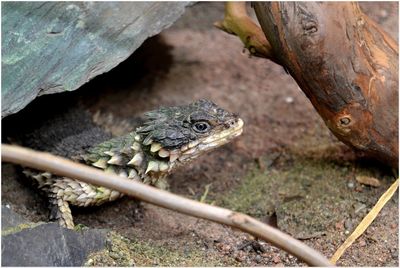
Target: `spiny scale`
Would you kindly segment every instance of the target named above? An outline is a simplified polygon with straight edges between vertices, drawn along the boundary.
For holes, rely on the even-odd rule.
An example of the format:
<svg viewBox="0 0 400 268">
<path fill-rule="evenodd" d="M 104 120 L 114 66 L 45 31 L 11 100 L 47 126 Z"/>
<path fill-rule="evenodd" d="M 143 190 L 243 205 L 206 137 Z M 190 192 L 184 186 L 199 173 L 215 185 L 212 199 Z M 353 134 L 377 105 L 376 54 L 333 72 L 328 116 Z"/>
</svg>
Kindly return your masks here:
<svg viewBox="0 0 400 268">
<path fill-rule="evenodd" d="M 155 172 L 159 171 L 159 166 L 158 162 L 154 161 L 150 161 L 148 164 L 147 168 L 145 172 L 145 174 L 150 173 L 148 172 L 153 171 Z"/>
<path fill-rule="evenodd" d="M 179 156 L 178 152 L 172 152 L 174 151 L 170 152 L 170 157 L 169 161 L 173 163 L 174 162 L 179 158 Z"/>
<path fill-rule="evenodd" d="M 135 166 L 137 167 L 141 165 L 143 160 L 143 154 L 141 153 L 137 153 L 127 164 L 127 165 L 135 167 Z"/>
<path fill-rule="evenodd" d="M 150 151 L 152 152 L 156 152 L 158 151 L 162 148 L 161 144 L 155 142 L 154 141 L 151 145 Z"/>
<path fill-rule="evenodd" d="M 107 166 L 107 159 L 102 158 L 97 161 L 91 164 L 95 167 L 102 168 L 100 169 L 105 169 Z"/>
<path fill-rule="evenodd" d="M 121 165 L 123 164 L 122 159 L 123 158 L 119 155 L 115 155 L 113 156 L 112 156 L 110 160 L 107 161 L 108 164 L 117 165 Z"/>
<path fill-rule="evenodd" d="M 160 162 L 159 166 L 159 170 L 163 172 L 168 170 L 169 169 L 169 165 L 168 164 L 164 162 Z"/>
<path fill-rule="evenodd" d="M 128 176 L 129 179 L 133 179 L 138 176 L 138 174 L 136 170 L 134 169 L 130 169 Z"/>
<path fill-rule="evenodd" d="M 140 149 L 140 144 L 138 142 L 134 142 L 131 147 L 132 150 L 135 151 L 139 151 Z"/>
<path fill-rule="evenodd" d="M 23 172 L 28 176 L 34 178 L 39 184 L 39 188 L 46 186 L 48 190 L 51 204 L 57 208 L 53 214 L 52 218 L 57 219 L 62 226 L 73 229 L 74 225 L 69 205 L 82 206 L 100 205 L 106 202 L 116 200 L 124 195 L 120 192 L 102 187 L 98 187 L 68 178 L 53 176 L 50 172 L 39 173 L 28 170 Z M 97 151 L 96 148 L 92 149 L 87 156 L 81 156 L 88 164 L 101 169 L 108 173 L 115 173 L 122 177 L 130 179 L 139 180 L 145 183 L 161 185 L 165 188 L 167 184 L 163 177 L 157 178 L 151 178 L 146 174 L 152 172 L 167 171 L 169 167 L 166 163 L 155 161 L 149 161 L 147 164 L 140 142 L 142 138 L 138 135 L 130 135 L 131 139 L 125 141 L 126 146 L 118 151 L 112 150 Z M 149 150 L 157 154 L 158 152 L 165 157 L 169 157 L 169 152 L 162 149 L 161 144 L 153 143 L 149 144 Z M 113 146 L 107 145 L 100 145 L 99 150 Z"/>
<path fill-rule="evenodd" d="M 169 156 L 170 154 L 167 150 L 163 149 L 160 149 L 158 153 L 159 156 L 163 158 L 165 158 Z"/>
</svg>

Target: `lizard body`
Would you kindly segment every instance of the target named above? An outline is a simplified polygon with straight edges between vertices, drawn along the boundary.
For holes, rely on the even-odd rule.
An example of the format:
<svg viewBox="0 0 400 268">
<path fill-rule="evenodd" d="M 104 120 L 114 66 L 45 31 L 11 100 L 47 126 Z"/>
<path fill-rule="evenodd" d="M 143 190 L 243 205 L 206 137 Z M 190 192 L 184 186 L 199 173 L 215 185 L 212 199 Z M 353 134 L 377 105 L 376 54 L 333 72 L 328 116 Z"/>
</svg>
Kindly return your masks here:
<svg viewBox="0 0 400 268">
<path fill-rule="evenodd" d="M 85 150 L 83 154 L 73 157 L 73 159 L 118 175 L 162 188 L 166 188 L 167 184 L 165 179 L 167 175 L 177 167 L 197 157 L 205 152 L 225 144 L 242 133 L 243 121 L 236 115 L 226 111 L 209 101 L 205 100 L 200 100 L 188 105 L 164 108 L 146 113 L 147 120 L 142 126 L 127 135 L 108 140 Z M 123 194 L 117 191 L 89 184 L 72 179 L 53 175 L 48 172 L 40 172 L 26 169 L 24 173 L 29 177 L 33 178 L 39 188 L 47 194 L 52 207 L 51 218 L 57 220 L 63 226 L 70 228 L 74 227 L 73 219 L 69 205 L 80 206 L 89 206 L 98 205 L 121 198 Z"/>
</svg>

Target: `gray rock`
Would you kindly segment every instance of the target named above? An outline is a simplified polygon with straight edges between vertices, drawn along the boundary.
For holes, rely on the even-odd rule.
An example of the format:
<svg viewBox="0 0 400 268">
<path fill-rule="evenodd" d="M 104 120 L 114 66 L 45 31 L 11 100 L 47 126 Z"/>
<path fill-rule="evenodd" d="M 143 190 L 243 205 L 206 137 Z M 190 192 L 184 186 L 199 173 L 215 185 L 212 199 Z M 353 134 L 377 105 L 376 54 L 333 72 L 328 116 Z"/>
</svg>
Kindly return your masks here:
<svg viewBox="0 0 400 268">
<path fill-rule="evenodd" d="M 52 93 L 75 90 L 96 76 L 110 70 L 128 57 L 142 44 L 144 40 L 158 33 L 169 26 L 182 15 L 188 2 L 2 2 L 2 117 L 17 112 L 38 96 Z"/>
<path fill-rule="evenodd" d="M 29 222 L 20 215 L 13 211 L 9 205 L 2 205 L 1 208 L 1 225 L 2 231 L 7 230 L 5 229 L 11 228 L 17 226 L 21 224 L 27 223 Z"/>
<path fill-rule="evenodd" d="M 1 266 L 79 266 L 83 265 L 89 253 L 99 251 L 105 247 L 106 231 L 97 229 L 89 230 L 78 232 L 63 228 L 54 223 L 43 224 L 33 228 L 28 228 L 13 234 L 2 236 L 2 251 Z"/>
</svg>

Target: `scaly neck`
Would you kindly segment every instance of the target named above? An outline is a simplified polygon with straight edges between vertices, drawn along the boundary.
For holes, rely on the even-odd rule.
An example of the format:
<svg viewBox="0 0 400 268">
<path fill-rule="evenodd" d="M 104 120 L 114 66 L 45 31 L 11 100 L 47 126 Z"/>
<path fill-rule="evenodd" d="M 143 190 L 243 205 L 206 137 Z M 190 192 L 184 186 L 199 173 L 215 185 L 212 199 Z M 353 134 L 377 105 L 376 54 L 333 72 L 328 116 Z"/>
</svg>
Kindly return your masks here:
<svg viewBox="0 0 400 268">
<path fill-rule="evenodd" d="M 115 138 L 100 144 L 88 150 L 88 154 L 84 158 L 87 164 L 103 169 L 106 172 L 111 172 L 130 179 L 141 181 L 147 184 L 156 185 L 160 184 L 169 173 L 174 165 L 169 159 L 170 155 L 160 150 L 157 146 L 152 143 L 147 144 L 143 144 L 143 138 L 135 132 L 131 132 L 125 136 Z"/>
</svg>

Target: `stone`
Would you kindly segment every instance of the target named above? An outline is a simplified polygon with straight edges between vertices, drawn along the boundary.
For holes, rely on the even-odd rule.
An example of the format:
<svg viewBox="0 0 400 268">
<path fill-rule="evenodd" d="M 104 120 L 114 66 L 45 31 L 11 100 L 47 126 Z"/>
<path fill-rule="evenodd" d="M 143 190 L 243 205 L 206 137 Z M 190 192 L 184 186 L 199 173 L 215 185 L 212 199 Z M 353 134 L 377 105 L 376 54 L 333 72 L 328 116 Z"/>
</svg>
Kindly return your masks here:
<svg viewBox="0 0 400 268">
<path fill-rule="evenodd" d="M 2 236 L 2 246 L 1 266 L 82 266 L 86 261 L 89 254 L 101 250 L 105 248 L 106 234 L 106 230 L 96 229 L 84 230 L 79 232 L 60 227 L 57 223 L 47 223 L 31 228 L 22 229 L 21 231 Z"/>
<path fill-rule="evenodd" d="M 183 13 L 189 2 L 17 2 L 2 2 L 2 117 L 18 112 L 34 99 L 41 95 L 75 90 L 98 75 L 109 71 L 127 58 L 148 38 L 157 34 L 177 20 Z"/>
<path fill-rule="evenodd" d="M 1 208 L 1 225 L 2 231 L 3 231 L 9 228 L 12 228 L 19 225 L 28 223 L 29 222 L 20 215 L 12 210 L 12 208 L 8 205 L 2 205 Z"/>
</svg>

